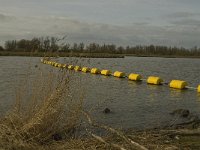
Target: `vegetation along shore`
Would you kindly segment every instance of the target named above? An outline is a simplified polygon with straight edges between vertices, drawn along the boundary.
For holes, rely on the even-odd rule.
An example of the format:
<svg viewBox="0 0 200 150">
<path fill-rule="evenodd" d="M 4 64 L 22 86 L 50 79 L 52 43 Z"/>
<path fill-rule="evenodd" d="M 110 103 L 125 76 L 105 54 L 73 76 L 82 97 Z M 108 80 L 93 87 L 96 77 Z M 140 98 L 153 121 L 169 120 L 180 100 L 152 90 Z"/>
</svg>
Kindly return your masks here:
<svg viewBox="0 0 200 150">
<path fill-rule="evenodd" d="M 183 57 L 192 58 L 200 58 L 200 48 L 194 47 L 189 49 L 181 47 L 172 47 L 152 45 L 142 46 L 143 45 L 129 46 L 117 46 L 113 44 L 104 44 L 92 43 L 88 44 L 80 43 L 75 43 L 71 44 L 66 42 L 64 37 L 60 39 L 53 37 L 42 37 L 38 38 L 34 38 L 30 40 L 24 39 L 18 40 L 10 40 L 5 42 L 4 46 L 0 46 L 0 56 L 37 56 L 41 57 L 48 54 L 49 56 L 70 57 L 83 57 L 106 58 L 122 58 L 126 56 L 149 57 L 167 57 L 165 58 L 172 57 L 179 58 Z"/>
</svg>

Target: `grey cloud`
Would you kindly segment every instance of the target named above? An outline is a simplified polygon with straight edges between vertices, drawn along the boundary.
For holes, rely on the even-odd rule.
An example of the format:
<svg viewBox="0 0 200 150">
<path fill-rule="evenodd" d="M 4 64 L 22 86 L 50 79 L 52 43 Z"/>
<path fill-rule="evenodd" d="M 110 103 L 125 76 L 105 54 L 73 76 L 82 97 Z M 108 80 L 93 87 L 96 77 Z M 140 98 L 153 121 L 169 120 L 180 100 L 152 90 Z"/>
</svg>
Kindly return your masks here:
<svg viewBox="0 0 200 150">
<path fill-rule="evenodd" d="M 11 16 L 1 13 L 0 14 L 0 22 L 4 22 L 11 21 L 15 19 L 15 17 Z"/>
<path fill-rule="evenodd" d="M 200 15 L 200 13 L 184 12 L 174 12 L 176 13 L 172 13 L 164 16 L 167 18 L 176 18 L 174 19 L 181 18 L 188 18 L 198 16 Z"/>
<path fill-rule="evenodd" d="M 5 20 L 6 18 L 7 17 L 3 14 L 0 14 L 0 20 Z"/>
<path fill-rule="evenodd" d="M 183 19 L 171 21 L 172 24 L 184 26 L 185 26 L 200 27 L 200 20 L 198 19 L 193 19 L 189 18 L 187 19 Z"/>
<path fill-rule="evenodd" d="M 127 45 L 150 44 L 180 46 L 190 47 L 196 45 L 200 47 L 198 39 L 200 39 L 200 30 L 194 30 L 190 27 L 186 27 L 182 26 L 178 27 L 174 24 L 167 26 L 155 26 L 145 23 L 136 23 L 132 25 L 122 26 L 113 25 L 97 23 L 88 23 L 75 20 L 70 18 L 64 17 L 58 17 L 52 16 L 50 17 L 24 17 L 18 18 L 9 23 L 0 24 L 0 41 L 4 40 L 27 38 L 31 38 L 35 36 L 59 36 L 67 35 L 68 42 L 83 42 L 87 43 L 91 42 L 106 43 L 113 43 L 119 45 Z"/>
</svg>

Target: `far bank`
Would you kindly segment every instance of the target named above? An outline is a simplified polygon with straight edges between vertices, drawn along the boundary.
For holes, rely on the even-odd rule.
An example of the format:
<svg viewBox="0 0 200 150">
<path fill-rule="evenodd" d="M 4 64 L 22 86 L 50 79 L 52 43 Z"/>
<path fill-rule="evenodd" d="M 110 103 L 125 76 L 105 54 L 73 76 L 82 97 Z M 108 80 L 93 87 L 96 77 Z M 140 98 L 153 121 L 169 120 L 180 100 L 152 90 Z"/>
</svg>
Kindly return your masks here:
<svg viewBox="0 0 200 150">
<path fill-rule="evenodd" d="M 76 57 L 93 58 L 123 58 L 127 56 L 140 57 L 153 57 L 170 58 L 200 58 L 200 56 L 196 55 L 197 56 L 179 55 L 151 55 L 133 54 L 125 54 L 107 53 L 83 53 L 65 52 L 36 52 L 18 51 L 7 51 L 3 50 L 5 51 L 0 51 L 0 56 L 22 56 L 39 57 Z"/>
</svg>

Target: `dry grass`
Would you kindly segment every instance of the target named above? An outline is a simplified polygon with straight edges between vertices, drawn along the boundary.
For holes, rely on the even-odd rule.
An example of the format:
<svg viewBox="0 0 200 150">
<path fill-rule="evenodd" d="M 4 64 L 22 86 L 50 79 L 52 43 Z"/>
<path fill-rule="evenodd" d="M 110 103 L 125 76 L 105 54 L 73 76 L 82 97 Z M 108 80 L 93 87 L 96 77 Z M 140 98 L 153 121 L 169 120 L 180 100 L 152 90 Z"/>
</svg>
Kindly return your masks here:
<svg viewBox="0 0 200 150">
<path fill-rule="evenodd" d="M 4 116 L 0 120 L 0 147 L 3 149 L 43 149 L 48 145 L 54 143 L 59 140 L 64 140 L 69 139 L 73 137 L 72 135 L 76 127 L 78 126 L 82 108 L 82 97 L 80 94 L 79 99 L 73 99 L 72 94 L 73 94 L 69 87 L 70 77 L 66 72 L 59 72 L 59 73 L 50 71 L 49 73 L 42 73 L 35 78 L 27 79 L 31 77 L 28 74 L 24 81 L 18 89 L 16 95 L 16 99 L 15 104 L 11 110 Z"/>
</svg>

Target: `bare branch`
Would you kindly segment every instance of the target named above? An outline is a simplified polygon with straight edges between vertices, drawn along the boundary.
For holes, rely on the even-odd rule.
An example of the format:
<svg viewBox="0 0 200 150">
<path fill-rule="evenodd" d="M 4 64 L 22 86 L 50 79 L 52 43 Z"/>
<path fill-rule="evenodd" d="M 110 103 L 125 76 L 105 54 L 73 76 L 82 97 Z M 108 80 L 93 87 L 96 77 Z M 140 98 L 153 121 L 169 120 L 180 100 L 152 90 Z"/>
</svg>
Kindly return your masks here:
<svg viewBox="0 0 200 150">
<path fill-rule="evenodd" d="M 140 150 L 148 150 L 147 148 L 143 146 L 136 142 L 135 142 L 129 138 L 128 138 L 121 133 L 114 129 L 110 127 L 103 125 L 101 125 L 94 123 L 88 113 L 87 113 L 83 111 L 82 112 L 86 117 L 88 121 L 89 124 L 95 127 L 98 127 L 109 131 L 116 134 L 120 137 L 124 139 L 125 141 L 129 143 L 135 147 Z"/>
</svg>

